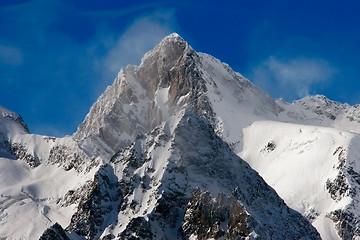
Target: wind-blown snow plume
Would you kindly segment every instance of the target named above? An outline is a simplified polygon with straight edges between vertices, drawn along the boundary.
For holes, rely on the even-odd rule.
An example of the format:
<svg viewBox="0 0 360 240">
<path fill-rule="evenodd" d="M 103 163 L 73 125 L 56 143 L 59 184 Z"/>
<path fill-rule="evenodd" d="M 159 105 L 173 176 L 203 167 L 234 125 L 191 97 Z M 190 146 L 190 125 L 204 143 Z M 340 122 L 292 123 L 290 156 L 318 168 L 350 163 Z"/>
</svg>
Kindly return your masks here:
<svg viewBox="0 0 360 240">
<path fill-rule="evenodd" d="M 260 65 L 254 68 L 252 73 L 254 82 L 265 88 L 270 90 L 271 94 L 275 94 L 287 97 L 295 98 L 307 96 L 311 94 L 310 90 L 313 86 L 327 81 L 331 81 L 337 70 L 327 62 L 320 59 L 298 58 L 287 60 L 282 60 L 272 56 Z M 273 86 L 276 86 L 276 90 Z"/>
</svg>

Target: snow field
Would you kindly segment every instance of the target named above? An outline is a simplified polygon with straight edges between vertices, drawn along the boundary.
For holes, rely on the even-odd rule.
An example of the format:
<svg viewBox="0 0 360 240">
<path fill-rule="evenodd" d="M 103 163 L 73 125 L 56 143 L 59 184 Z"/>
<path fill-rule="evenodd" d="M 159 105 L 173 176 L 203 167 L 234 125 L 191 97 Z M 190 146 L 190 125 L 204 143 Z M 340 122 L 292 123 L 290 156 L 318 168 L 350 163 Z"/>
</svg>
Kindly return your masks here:
<svg viewBox="0 0 360 240">
<path fill-rule="evenodd" d="M 314 211 L 318 216 L 313 223 L 317 228 L 321 235 L 325 239 L 337 239 L 339 238 L 335 231 L 333 222 L 326 218 L 326 214 L 338 208 L 343 208 L 350 203 L 350 198 L 345 198 L 339 202 L 335 202 L 330 196 L 326 188 L 326 180 L 335 178 L 338 173 L 336 166 L 338 166 L 338 153 L 335 151 L 340 147 L 347 148 L 352 140 L 355 136 L 351 133 L 331 128 L 275 122 L 271 121 L 259 121 L 244 129 L 244 143 L 243 150 L 239 155 L 249 163 L 251 167 L 258 171 L 268 184 L 273 187 L 289 206 L 298 211 L 305 216 Z M 268 145 L 273 145 L 272 149 Z"/>
</svg>

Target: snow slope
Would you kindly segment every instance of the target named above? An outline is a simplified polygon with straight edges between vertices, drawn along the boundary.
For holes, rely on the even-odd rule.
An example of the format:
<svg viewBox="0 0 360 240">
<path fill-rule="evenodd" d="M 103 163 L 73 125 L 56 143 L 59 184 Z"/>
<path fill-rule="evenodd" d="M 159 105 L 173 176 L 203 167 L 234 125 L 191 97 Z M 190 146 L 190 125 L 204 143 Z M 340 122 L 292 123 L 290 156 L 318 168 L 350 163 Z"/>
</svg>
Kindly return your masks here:
<svg viewBox="0 0 360 240">
<path fill-rule="evenodd" d="M 75 211 L 74 206 L 63 207 L 57 203 L 61 199 L 69 189 L 74 189 L 80 186 L 87 180 L 87 176 L 79 176 L 75 170 L 66 171 L 54 165 L 41 165 L 33 169 L 29 168 L 24 162 L 11 159 L 0 158 L 0 203 L 1 207 L 0 212 L 0 236 L 5 239 L 38 239 L 43 232 L 54 223 L 58 222 L 63 225 L 68 225 L 71 217 Z"/>
<path fill-rule="evenodd" d="M 30 134 L 26 125 L 18 114 L 12 112 L 2 107 L 0 107 L 0 187 L 0 233 L 1 239 L 38 239 L 45 229 L 55 222 L 62 224 L 68 224 L 72 215 L 75 211 L 74 206 L 62 206 L 58 203 L 68 190 L 79 187 L 85 182 L 92 178 L 97 164 L 95 160 L 91 161 L 77 146 L 76 142 L 70 137 L 66 137 L 59 139 L 52 137 Z"/>
<path fill-rule="evenodd" d="M 287 204 L 307 217 L 319 231 L 323 239 L 347 239 L 359 237 L 358 229 L 360 225 L 356 219 L 360 218 L 358 210 L 360 197 L 359 192 L 359 155 L 354 153 L 359 153 L 359 125 L 356 119 L 358 106 L 351 106 L 330 101 L 323 96 L 315 96 L 299 100 L 291 104 L 285 103 L 279 103 L 286 110 L 280 114 L 278 121 L 260 120 L 254 122 L 249 126 L 243 129 L 243 149 L 238 154 L 250 164 L 254 169 L 258 171 L 268 184 L 274 188 Z M 334 217 L 334 213 L 340 216 Z"/>
</svg>

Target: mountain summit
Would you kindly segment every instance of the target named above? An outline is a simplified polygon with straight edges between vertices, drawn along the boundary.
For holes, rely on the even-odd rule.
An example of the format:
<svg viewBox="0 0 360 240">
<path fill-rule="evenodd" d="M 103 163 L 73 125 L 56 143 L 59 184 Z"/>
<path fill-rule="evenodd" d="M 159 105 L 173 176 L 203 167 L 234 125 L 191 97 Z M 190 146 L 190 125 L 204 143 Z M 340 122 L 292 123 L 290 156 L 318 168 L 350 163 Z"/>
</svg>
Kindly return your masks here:
<svg viewBox="0 0 360 240">
<path fill-rule="evenodd" d="M 241 127 L 249 124 L 251 120 L 238 124 L 232 120 L 241 117 L 244 111 L 254 115 L 275 116 L 282 110 L 274 101 L 258 88 L 239 74 L 232 71 L 229 66 L 208 55 L 196 52 L 179 35 L 174 33 L 164 38 L 161 43 L 143 57 L 140 66 L 130 66 L 121 70 L 113 84 L 107 88 L 92 107 L 84 122 L 79 127 L 74 137 L 84 149 L 94 155 L 110 156 L 119 149 L 127 146 L 134 141 L 138 134 L 148 132 L 175 113 L 183 109 L 190 109 L 211 123 L 220 133 L 222 128 L 226 128 L 226 132 L 221 133 L 233 143 L 239 145 L 241 132 Z M 86 148 L 95 144 L 98 148 L 94 149 Z M 236 132 L 232 133 L 233 127 Z"/>
<path fill-rule="evenodd" d="M 333 102 L 322 96 L 309 97 L 290 103 L 273 99 L 255 85 L 224 63 L 207 54 L 197 52 L 182 38 L 175 33 L 166 37 L 152 50 L 145 54 L 139 66 L 129 66 L 121 70 L 114 81 L 97 100 L 72 137 L 58 138 L 31 134 L 20 116 L 0 107 L 0 201 L 1 239 L 136 239 L 321 239 L 355 239 L 359 237 L 360 169 L 359 161 L 360 137 L 359 107 Z"/>
</svg>

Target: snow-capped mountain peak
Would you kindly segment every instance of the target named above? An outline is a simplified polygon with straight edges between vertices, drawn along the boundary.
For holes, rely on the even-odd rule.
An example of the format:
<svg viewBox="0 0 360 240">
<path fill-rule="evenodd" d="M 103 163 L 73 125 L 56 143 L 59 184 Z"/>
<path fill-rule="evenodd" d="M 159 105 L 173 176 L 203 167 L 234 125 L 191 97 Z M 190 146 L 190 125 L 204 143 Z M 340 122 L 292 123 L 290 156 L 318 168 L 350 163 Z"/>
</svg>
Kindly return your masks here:
<svg viewBox="0 0 360 240">
<path fill-rule="evenodd" d="M 119 149 L 127 146 L 135 139 L 138 134 L 149 131 L 177 112 L 184 109 L 191 109 L 212 124 L 224 138 L 240 149 L 241 143 L 241 128 L 250 124 L 254 119 L 263 118 L 275 118 L 282 110 L 276 102 L 249 81 L 239 74 L 234 72 L 229 66 L 206 54 L 198 53 L 192 49 L 188 43 L 176 34 L 171 34 L 152 50 L 147 53 L 143 58 L 140 66 L 130 66 L 121 70 L 114 82 L 105 92 L 92 107 L 84 122 L 79 127 L 74 137 L 90 155 L 102 155 L 108 157 Z M 232 119 L 241 117 L 243 120 L 235 124 Z M 91 146 L 94 141 L 98 147 L 95 149 L 86 147 Z M 244 117 L 244 112 L 249 113 Z M 226 131 L 222 131 L 225 125 Z"/>
<path fill-rule="evenodd" d="M 298 100 L 291 103 L 273 99 L 240 74 L 233 71 L 230 66 L 207 54 L 197 52 L 178 34 L 174 33 L 164 38 L 153 50 L 145 54 L 139 66 L 129 66 L 121 70 L 114 81 L 92 106 L 84 121 L 72 137 L 58 138 L 30 134 L 24 122 L 19 115 L 0 107 L 0 225 L 0 238 L 12 239 L 102 239 L 320 239 L 317 230 L 324 239 L 354 239 L 359 237 L 360 168 L 359 161 L 360 107 L 332 101 L 319 95 Z"/>
</svg>

